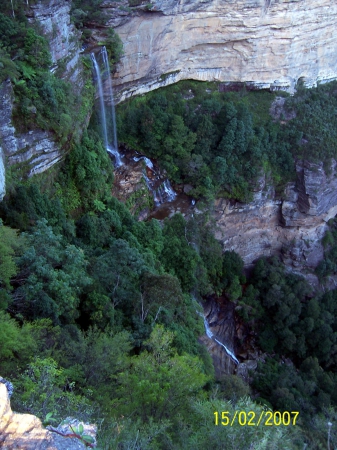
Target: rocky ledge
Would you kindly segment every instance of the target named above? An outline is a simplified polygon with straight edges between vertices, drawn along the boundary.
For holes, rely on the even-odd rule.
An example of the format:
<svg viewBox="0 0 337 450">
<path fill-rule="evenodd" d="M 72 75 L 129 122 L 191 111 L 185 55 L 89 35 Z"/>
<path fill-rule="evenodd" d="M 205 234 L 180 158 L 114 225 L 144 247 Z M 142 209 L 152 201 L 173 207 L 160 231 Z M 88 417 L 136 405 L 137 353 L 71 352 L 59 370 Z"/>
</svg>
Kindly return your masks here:
<svg viewBox="0 0 337 450">
<path fill-rule="evenodd" d="M 8 164 L 14 164 L 23 163 L 27 164 L 27 172 L 29 176 L 46 170 L 61 159 L 62 155 L 61 149 L 56 143 L 53 134 L 50 132 L 37 129 L 25 133 L 17 134 L 12 122 L 12 114 L 14 99 L 13 89 L 10 81 L 5 81 L 0 87 L 0 97 L 1 101 L 0 116 L 0 141 L 3 153 L 7 158 Z M 1 162 L 0 160 L 0 184 L 1 182 Z"/>
<path fill-rule="evenodd" d="M 14 413 L 11 409 L 8 391 L 5 384 L 0 381 L 0 448 L 4 450 L 84 450 L 87 448 L 83 442 L 75 438 L 66 438 L 60 435 L 56 432 L 52 432 L 43 427 L 40 420 L 35 416 L 28 414 L 22 414 Z M 93 437 L 96 435 L 96 426 L 83 424 L 85 433 Z M 64 434 L 69 434 L 69 429 L 65 430 L 64 427 L 58 427 L 57 431 Z M 73 419 L 72 424 L 73 428 L 79 422 Z"/>
</svg>

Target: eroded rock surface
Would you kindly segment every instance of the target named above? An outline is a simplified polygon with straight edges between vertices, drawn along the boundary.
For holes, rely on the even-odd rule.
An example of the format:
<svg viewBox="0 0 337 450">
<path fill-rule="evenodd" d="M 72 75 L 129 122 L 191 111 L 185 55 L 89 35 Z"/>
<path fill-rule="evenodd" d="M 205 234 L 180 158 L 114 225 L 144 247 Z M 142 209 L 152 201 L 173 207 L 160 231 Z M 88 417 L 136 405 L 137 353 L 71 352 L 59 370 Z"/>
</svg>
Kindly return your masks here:
<svg viewBox="0 0 337 450">
<path fill-rule="evenodd" d="M 59 145 L 55 142 L 53 134 L 49 132 L 36 129 L 25 133 L 17 134 L 12 122 L 13 96 L 13 90 L 10 81 L 6 81 L 0 87 L 0 97 L 1 101 L 0 114 L 0 143 L 9 164 L 20 163 L 25 163 L 29 166 L 27 171 L 29 176 L 35 173 L 43 172 L 57 162 L 62 158 L 62 153 Z M 0 168 L 0 180 L 1 178 L 1 166 Z"/>
<path fill-rule="evenodd" d="M 282 251 L 282 257 L 287 266 L 304 274 L 313 270 L 323 257 L 323 249 L 321 240 L 328 228 L 326 222 L 337 214 L 337 193 L 336 162 L 333 161 L 328 175 L 321 164 L 314 164 L 303 160 L 296 163 L 297 179 L 295 183 L 289 183 L 285 190 L 283 198 L 276 198 L 273 190 L 268 182 L 260 183 L 260 189 L 255 193 L 254 201 L 248 204 L 244 204 L 224 199 L 216 200 L 215 217 L 219 228 L 215 236 L 222 242 L 224 250 L 235 250 L 243 259 L 246 266 L 250 266 L 254 261 L 263 256 L 269 257 Z M 315 277 L 311 275 L 309 281 L 315 283 Z"/>
<path fill-rule="evenodd" d="M 314 0 L 309 3 L 304 0 L 289 1 L 285 0 L 243 0 L 233 1 L 205 0 L 155 0 L 149 5 L 145 1 L 137 11 L 121 4 L 119 8 L 115 2 L 105 2 L 106 9 L 124 45 L 124 55 L 118 67 L 114 82 L 119 94 L 119 100 L 185 79 L 226 81 L 233 82 L 247 82 L 261 88 L 282 89 L 293 90 L 295 84 L 300 77 L 309 86 L 314 85 L 317 81 L 333 79 L 337 77 L 337 61 L 335 57 L 337 49 L 337 37 L 335 30 L 337 19 L 337 4 L 328 0 Z"/>
<path fill-rule="evenodd" d="M 72 81 L 79 82 L 79 57 L 80 53 L 79 42 L 80 33 L 70 21 L 70 16 L 71 0 L 49 0 L 47 3 L 40 0 L 35 4 L 31 4 L 27 13 L 29 22 L 34 23 L 38 23 L 49 43 L 52 60 L 56 67 L 61 60 L 65 63 L 65 68 L 64 75 Z"/>
</svg>

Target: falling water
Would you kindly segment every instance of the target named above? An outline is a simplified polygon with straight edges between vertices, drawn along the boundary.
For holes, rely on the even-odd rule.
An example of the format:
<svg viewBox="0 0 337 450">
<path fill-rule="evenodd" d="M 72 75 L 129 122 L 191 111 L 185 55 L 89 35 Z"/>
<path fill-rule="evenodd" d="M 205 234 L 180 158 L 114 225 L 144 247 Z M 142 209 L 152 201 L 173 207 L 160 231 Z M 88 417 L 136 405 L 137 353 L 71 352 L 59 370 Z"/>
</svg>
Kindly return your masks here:
<svg viewBox="0 0 337 450">
<path fill-rule="evenodd" d="M 110 68 L 107 51 L 105 46 L 103 46 L 102 52 L 104 67 L 106 73 L 108 85 L 110 99 L 111 109 L 111 114 L 113 129 L 113 148 L 108 148 L 108 151 L 114 155 L 116 159 L 117 166 L 123 165 L 120 155 L 118 151 L 117 131 L 116 124 L 116 117 L 114 99 L 111 78 Z"/>
<path fill-rule="evenodd" d="M 111 107 L 111 116 L 113 128 L 113 142 L 111 147 L 109 144 L 107 124 L 107 117 L 106 110 L 104 102 L 104 97 L 102 79 L 102 75 L 94 53 L 91 54 L 91 58 L 93 63 L 94 68 L 97 82 L 99 96 L 101 117 L 103 136 L 105 147 L 108 153 L 112 154 L 115 158 L 116 166 L 120 166 L 123 165 L 118 149 L 115 109 L 109 64 L 107 52 L 104 46 L 102 50 L 102 55 L 104 66 L 104 73 L 107 79 L 108 85 L 108 90 L 110 99 Z"/>
<path fill-rule="evenodd" d="M 153 172 L 154 170 L 154 169 L 152 161 L 148 158 L 144 156 L 139 156 L 141 157 L 133 157 L 133 160 L 137 162 L 141 160 L 144 160 L 146 165 L 146 167 L 150 168 Z"/>
<path fill-rule="evenodd" d="M 177 195 L 173 189 L 168 178 L 162 181 L 161 178 L 160 172 L 158 172 L 158 176 L 154 179 L 147 176 L 147 171 L 144 167 L 143 173 L 143 177 L 146 183 L 147 187 L 151 192 L 153 196 L 156 206 L 169 202 L 173 202 Z M 134 156 L 133 160 L 137 162 L 141 160 L 145 161 L 146 168 L 150 170 L 152 174 L 156 174 L 153 163 L 150 159 L 145 156 L 141 155 L 139 156 Z"/>
<path fill-rule="evenodd" d="M 224 348 L 226 352 L 230 357 L 236 364 L 239 364 L 239 362 L 234 353 L 230 350 L 222 343 L 217 339 L 216 338 L 213 333 L 210 329 L 206 318 L 203 314 L 198 311 L 196 312 L 203 318 L 206 334 L 208 337 L 216 342 Z"/>
<path fill-rule="evenodd" d="M 172 188 L 169 180 L 167 178 L 158 188 L 154 190 L 154 199 L 157 205 L 161 204 L 165 202 L 171 202 L 176 198 L 176 194 L 174 190 Z"/>
<path fill-rule="evenodd" d="M 91 56 L 95 72 L 97 85 L 98 87 L 100 105 L 101 121 L 103 134 L 104 144 L 107 150 L 108 146 L 108 142 L 107 129 L 106 118 L 104 101 L 101 75 L 98 63 L 97 64 L 96 58 L 94 53 L 92 53 Z"/>
</svg>

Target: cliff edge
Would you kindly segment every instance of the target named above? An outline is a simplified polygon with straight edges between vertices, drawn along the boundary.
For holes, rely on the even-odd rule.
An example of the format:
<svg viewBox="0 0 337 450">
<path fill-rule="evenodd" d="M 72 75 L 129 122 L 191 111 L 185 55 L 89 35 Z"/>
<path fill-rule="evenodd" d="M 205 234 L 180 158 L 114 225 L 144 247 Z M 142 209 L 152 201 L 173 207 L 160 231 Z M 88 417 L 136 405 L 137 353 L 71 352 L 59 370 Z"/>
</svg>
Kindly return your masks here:
<svg viewBox="0 0 337 450">
<path fill-rule="evenodd" d="M 102 5 L 111 18 L 110 23 L 122 39 L 125 53 L 120 62 L 114 81 L 119 101 L 184 79 L 193 79 L 202 81 L 247 82 L 259 88 L 282 89 L 293 90 L 298 79 L 302 79 L 308 87 L 314 85 L 319 81 L 335 79 L 337 75 L 337 61 L 335 57 L 337 49 L 337 37 L 335 30 L 337 19 L 337 4 L 328 0 L 297 0 L 293 1 L 283 0 L 243 0 L 233 1 L 205 0 L 156 0 L 150 3 L 144 2 L 136 9 L 124 6 L 117 8 L 115 2 L 106 2 Z"/>
</svg>

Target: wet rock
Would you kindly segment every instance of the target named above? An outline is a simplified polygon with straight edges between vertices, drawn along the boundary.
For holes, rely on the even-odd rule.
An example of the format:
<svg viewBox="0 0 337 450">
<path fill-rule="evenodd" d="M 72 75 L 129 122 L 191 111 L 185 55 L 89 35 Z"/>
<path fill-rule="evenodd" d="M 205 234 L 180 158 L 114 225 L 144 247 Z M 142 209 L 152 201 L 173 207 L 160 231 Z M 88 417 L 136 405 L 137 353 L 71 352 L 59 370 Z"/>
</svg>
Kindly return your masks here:
<svg viewBox="0 0 337 450">
<path fill-rule="evenodd" d="M 216 375 L 219 379 L 224 374 L 232 374 L 235 372 L 237 365 L 220 344 L 216 342 L 214 338 L 218 339 L 223 344 L 231 351 L 235 354 L 234 344 L 235 336 L 234 304 L 223 298 L 216 299 L 210 299 L 204 306 L 204 313 L 210 330 L 213 334 L 214 339 L 205 335 L 199 340 L 205 344 L 213 359 Z"/>
</svg>

